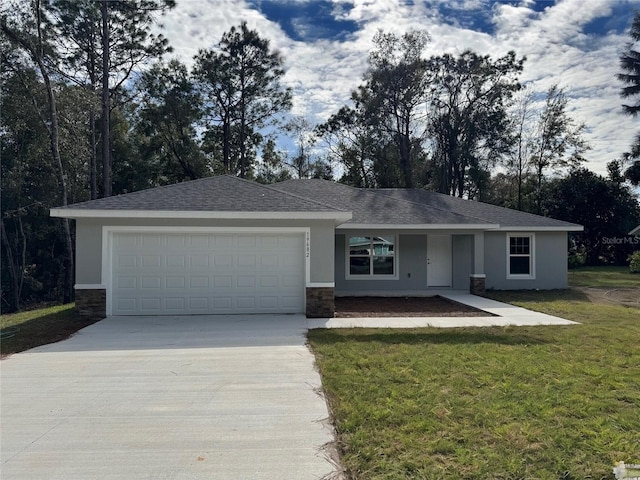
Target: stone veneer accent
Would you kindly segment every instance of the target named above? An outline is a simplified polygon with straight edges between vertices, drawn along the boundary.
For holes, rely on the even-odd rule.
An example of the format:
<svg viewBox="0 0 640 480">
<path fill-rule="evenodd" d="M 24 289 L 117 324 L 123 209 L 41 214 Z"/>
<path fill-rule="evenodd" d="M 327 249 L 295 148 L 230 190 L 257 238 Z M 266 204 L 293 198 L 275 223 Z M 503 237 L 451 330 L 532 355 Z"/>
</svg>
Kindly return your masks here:
<svg viewBox="0 0 640 480">
<path fill-rule="evenodd" d="M 482 296 L 486 294 L 485 284 L 486 280 L 486 275 L 472 274 L 470 277 L 470 293 L 475 295 Z"/>
<path fill-rule="evenodd" d="M 334 287 L 306 287 L 306 316 L 309 318 L 330 318 L 334 317 L 335 310 L 334 291 Z"/>
<path fill-rule="evenodd" d="M 106 317 L 106 289 L 75 289 L 75 314 L 78 319 L 87 320 L 99 320 Z"/>
</svg>

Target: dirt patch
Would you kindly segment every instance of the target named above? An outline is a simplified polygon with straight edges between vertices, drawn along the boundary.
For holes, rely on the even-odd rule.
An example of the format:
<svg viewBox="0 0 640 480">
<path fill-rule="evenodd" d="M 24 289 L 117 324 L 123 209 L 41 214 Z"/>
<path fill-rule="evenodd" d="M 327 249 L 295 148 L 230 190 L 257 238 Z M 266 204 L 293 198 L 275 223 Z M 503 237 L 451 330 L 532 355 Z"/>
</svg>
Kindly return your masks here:
<svg viewBox="0 0 640 480">
<path fill-rule="evenodd" d="M 617 288 L 613 289 L 605 288 L 581 287 L 574 287 L 575 289 L 584 293 L 592 303 L 601 303 L 619 305 L 630 307 L 640 308 L 640 288 Z"/>
<path fill-rule="evenodd" d="M 486 317 L 494 316 L 487 312 L 438 296 L 431 297 L 335 297 L 335 316 L 339 318 L 370 317 Z"/>
</svg>

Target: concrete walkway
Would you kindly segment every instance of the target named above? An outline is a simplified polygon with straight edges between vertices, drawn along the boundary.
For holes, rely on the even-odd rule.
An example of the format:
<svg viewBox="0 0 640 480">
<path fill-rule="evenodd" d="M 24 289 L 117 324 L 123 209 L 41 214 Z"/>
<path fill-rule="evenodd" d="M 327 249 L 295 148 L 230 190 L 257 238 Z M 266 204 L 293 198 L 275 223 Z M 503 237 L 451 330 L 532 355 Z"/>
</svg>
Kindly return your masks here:
<svg viewBox="0 0 640 480">
<path fill-rule="evenodd" d="M 314 358 L 305 345 L 305 317 L 301 315 L 246 316 L 112 317 L 86 328 L 68 340 L 16 354 L 0 362 L 1 388 L 0 477 L 4 480 L 49 480 L 170 479 L 175 480 L 258 479 L 319 479 L 335 470 L 323 446 L 333 440 L 325 400 L 316 392 L 322 382 L 314 367 Z"/>
<path fill-rule="evenodd" d="M 308 328 L 415 328 L 428 327 L 445 328 L 468 327 L 503 326 L 567 325 L 578 324 L 576 322 L 537 312 L 474 295 L 461 291 L 440 291 L 439 295 L 454 301 L 477 308 L 497 316 L 475 317 L 374 317 L 352 318 L 307 319 Z"/>
</svg>

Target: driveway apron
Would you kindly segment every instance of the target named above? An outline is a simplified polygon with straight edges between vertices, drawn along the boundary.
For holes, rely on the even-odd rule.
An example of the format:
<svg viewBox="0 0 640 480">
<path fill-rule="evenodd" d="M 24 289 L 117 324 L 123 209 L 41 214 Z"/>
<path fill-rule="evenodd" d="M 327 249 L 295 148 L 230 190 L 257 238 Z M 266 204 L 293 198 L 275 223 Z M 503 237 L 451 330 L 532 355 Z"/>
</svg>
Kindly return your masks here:
<svg viewBox="0 0 640 480">
<path fill-rule="evenodd" d="M 321 383 L 312 355 L 305 344 L 306 319 L 299 315 L 246 316 L 112 317 L 86 328 L 68 340 L 11 356 L 0 363 L 1 385 L 1 463 L 1 479 L 83 479 L 320 479 L 334 472 L 330 445 L 333 440 L 326 404 L 318 392 Z"/>
</svg>

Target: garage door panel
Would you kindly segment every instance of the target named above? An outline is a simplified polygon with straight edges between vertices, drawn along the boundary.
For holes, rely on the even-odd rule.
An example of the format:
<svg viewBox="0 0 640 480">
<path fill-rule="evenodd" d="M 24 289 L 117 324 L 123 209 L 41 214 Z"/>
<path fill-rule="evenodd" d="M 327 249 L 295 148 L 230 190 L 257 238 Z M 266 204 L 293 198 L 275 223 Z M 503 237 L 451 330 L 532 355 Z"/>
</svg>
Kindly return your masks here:
<svg viewBox="0 0 640 480">
<path fill-rule="evenodd" d="M 185 308 L 185 298 L 164 298 L 164 308 L 169 311 L 183 311 Z"/>
<path fill-rule="evenodd" d="M 175 268 L 178 267 L 185 267 L 186 265 L 186 259 L 185 255 L 166 255 L 166 263 L 167 267 Z"/>
<path fill-rule="evenodd" d="M 141 288 L 146 289 L 155 289 L 157 290 L 161 288 L 162 284 L 162 278 L 159 276 L 146 276 L 141 278 Z"/>
<path fill-rule="evenodd" d="M 256 259 L 255 255 L 247 255 L 241 254 L 243 255 L 238 255 L 238 266 L 241 267 L 254 268 L 256 265 Z"/>
<path fill-rule="evenodd" d="M 117 266 L 123 268 L 134 268 L 138 267 L 138 257 L 135 255 L 119 255 L 117 261 Z"/>
<path fill-rule="evenodd" d="M 233 266 L 233 256 L 231 255 L 223 255 L 215 254 L 214 257 L 214 266 L 217 267 L 228 267 Z"/>
<path fill-rule="evenodd" d="M 137 277 L 133 277 L 121 276 L 122 277 L 118 277 L 116 286 L 117 288 L 130 289 L 135 289 L 137 286 Z"/>
<path fill-rule="evenodd" d="M 186 277 L 182 276 L 170 276 L 165 278 L 165 284 L 167 289 L 184 289 L 186 285 Z"/>
<path fill-rule="evenodd" d="M 142 311 L 150 311 L 157 312 L 161 311 L 162 299 L 158 297 L 142 297 L 140 300 L 140 307 Z"/>
<path fill-rule="evenodd" d="M 237 305 L 238 309 L 254 309 L 256 306 L 256 298 L 254 297 L 237 297 Z"/>
<path fill-rule="evenodd" d="M 239 275 L 236 284 L 238 288 L 255 288 L 256 284 L 256 280 L 255 276 Z"/>
<path fill-rule="evenodd" d="M 189 279 L 189 286 L 191 289 L 196 288 L 209 288 L 210 283 L 209 278 L 208 276 L 191 276 Z"/>
<path fill-rule="evenodd" d="M 191 254 L 189 257 L 189 266 L 192 268 L 196 268 L 200 269 L 209 267 L 209 255 L 205 254 L 201 254 L 195 255 Z"/>
<path fill-rule="evenodd" d="M 125 313 L 132 313 L 138 311 L 138 304 L 135 298 L 117 298 L 115 301 L 115 308 L 118 312 Z"/>
<path fill-rule="evenodd" d="M 135 233 L 113 233 L 111 306 L 113 314 L 133 315 L 156 314 L 257 313 L 261 312 L 284 313 L 302 312 L 304 308 L 304 264 L 302 235 L 257 234 Z"/>
<path fill-rule="evenodd" d="M 267 288 L 277 288 L 279 285 L 279 277 L 274 275 L 270 276 L 261 276 L 260 279 L 260 287 Z"/>
<path fill-rule="evenodd" d="M 156 267 L 161 267 L 162 263 L 162 260 L 161 255 L 157 254 L 153 255 L 143 255 L 141 258 L 141 266 L 144 268 Z"/>
<path fill-rule="evenodd" d="M 198 311 L 209 311 L 209 305 L 208 298 L 204 297 L 192 297 L 187 299 L 188 301 L 188 305 L 191 310 Z"/>
</svg>

